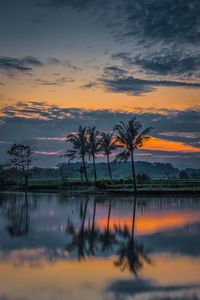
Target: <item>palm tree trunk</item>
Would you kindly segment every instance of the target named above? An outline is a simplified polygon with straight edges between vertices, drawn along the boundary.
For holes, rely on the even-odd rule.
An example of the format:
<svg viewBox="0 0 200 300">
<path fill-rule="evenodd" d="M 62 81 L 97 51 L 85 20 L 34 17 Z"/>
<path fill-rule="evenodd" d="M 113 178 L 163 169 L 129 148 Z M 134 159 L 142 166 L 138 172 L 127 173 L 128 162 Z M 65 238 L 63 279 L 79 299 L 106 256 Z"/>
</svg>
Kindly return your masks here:
<svg viewBox="0 0 200 300">
<path fill-rule="evenodd" d="M 134 190 L 135 194 L 137 191 L 136 182 L 135 169 L 134 162 L 133 149 L 131 152 L 131 158 L 132 172 L 133 182 Z"/>
<path fill-rule="evenodd" d="M 92 223 L 92 231 L 94 231 L 95 227 L 95 223 L 96 209 L 96 199 L 94 202 L 93 218 Z"/>
<path fill-rule="evenodd" d="M 82 157 L 83 170 L 84 169 L 85 180 L 88 181 L 87 172 L 86 167 L 84 154 Z"/>
<path fill-rule="evenodd" d="M 112 179 L 111 169 L 110 164 L 109 155 L 107 155 L 107 159 L 108 169 L 110 179 Z"/>
<path fill-rule="evenodd" d="M 25 187 L 28 187 L 29 179 L 29 174 L 30 176 L 29 171 L 29 167 L 25 172 Z"/>
<path fill-rule="evenodd" d="M 86 216 L 87 210 L 87 208 L 89 200 L 87 198 L 84 209 L 82 223 L 81 228 L 81 232 L 83 235 L 84 229 Z"/>
<path fill-rule="evenodd" d="M 133 208 L 132 223 L 132 227 L 131 238 L 132 242 L 134 238 L 135 224 L 136 209 L 136 200 L 137 202 L 136 198 L 136 194 L 135 193 L 134 200 Z"/>
<path fill-rule="evenodd" d="M 93 154 L 92 158 L 93 156 L 93 167 L 94 175 L 94 179 L 97 180 L 96 166 L 95 161 L 95 157 Z"/>
<path fill-rule="evenodd" d="M 109 206 L 108 217 L 107 222 L 107 226 L 106 230 L 108 233 L 110 226 L 110 222 L 111 208 L 111 203 L 110 201 Z"/>
<path fill-rule="evenodd" d="M 83 180 L 83 166 L 80 166 L 80 178 L 82 182 Z"/>
<path fill-rule="evenodd" d="M 29 218 L 28 205 L 28 201 L 27 192 L 25 192 L 25 232 L 28 233 L 29 222 Z"/>
</svg>

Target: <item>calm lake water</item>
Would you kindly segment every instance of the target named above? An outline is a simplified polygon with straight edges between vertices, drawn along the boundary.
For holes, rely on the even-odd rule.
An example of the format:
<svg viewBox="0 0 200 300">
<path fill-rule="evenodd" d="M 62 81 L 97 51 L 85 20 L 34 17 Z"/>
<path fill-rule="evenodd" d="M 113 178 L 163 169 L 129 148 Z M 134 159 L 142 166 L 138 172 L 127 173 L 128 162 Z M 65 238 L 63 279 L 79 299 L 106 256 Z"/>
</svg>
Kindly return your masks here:
<svg viewBox="0 0 200 300">
<path fill-rule="evenodd" d="M 19 193 L 0 193 L 0 300 L 109 300 L 113 299 L 122 300 L 136 299 L 161 300 L 192 300 L 200 299 L 200 199 L 196 198 L 166 197 L 137 198 L 136 214 L 134 219 L 134 201 L 133 197 L 83 196 L 70 197 L 63 194 Z"/>
</svg>

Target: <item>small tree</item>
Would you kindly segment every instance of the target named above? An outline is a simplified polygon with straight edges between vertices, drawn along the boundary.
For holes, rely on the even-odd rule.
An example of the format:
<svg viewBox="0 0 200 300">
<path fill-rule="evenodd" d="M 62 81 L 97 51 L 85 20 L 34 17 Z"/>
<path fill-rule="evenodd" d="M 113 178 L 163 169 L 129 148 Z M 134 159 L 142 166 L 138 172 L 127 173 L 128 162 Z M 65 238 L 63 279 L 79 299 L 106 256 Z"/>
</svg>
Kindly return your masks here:
<svg viewBox="0 0 200 300">
<path fill-rule="evenodd" d="M 0 185 L 3 186 L 6 182 L 8 178 L 7 170 L 3 164 L 1 164 L 0 167 Z"/>
<path fill-rule="evenodd" d="M 31 171 L 30 170 L 32 164 L 34 152 L 35 152 L 35 142 L 31 141 L 28 141 L 23 144 L 18 144 L 14 143 L 7 152 L 9 156 L 9 161 L 8 159 L 7 165 L 9 168 L 13 168 L 20 172 L 22 176 L 24 179 L 24 185 L 28 187 L 28 183 L 30 176 Z"/>
<path fill-rule="evenodd" d="M 187 172 L 183 170 L 181 170 L 179 174 L 179 178 L 183 180 L 185 180 L 189 179 L 189 176 Z"/>
<path fill-rule="evenodd" d="M 141 172 L 137 174 L 136 178 L 138 183 L 140 184 L 145 183 L 149 183 L 151 179 L 149 175 L 150 174 L 148 174 L 144 172 Z"/>
</svg>

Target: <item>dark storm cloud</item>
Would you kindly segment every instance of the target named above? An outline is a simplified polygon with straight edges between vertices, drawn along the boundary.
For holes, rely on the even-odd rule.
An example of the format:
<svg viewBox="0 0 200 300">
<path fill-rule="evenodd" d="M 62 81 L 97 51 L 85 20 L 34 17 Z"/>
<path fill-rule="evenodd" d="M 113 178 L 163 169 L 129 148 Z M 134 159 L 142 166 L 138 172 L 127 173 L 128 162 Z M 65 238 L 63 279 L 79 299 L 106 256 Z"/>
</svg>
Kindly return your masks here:
<svg viewBox="0 0 200 300">
<path fill-rule="evenodd" d="M 199 78 L 200 72 L 200 53 L 183 53 L 180 51 L 170 50 L 165 48 L 158 52 L 152 53 L 141 54 L 134 56 L 136 57 L 131 57 L 131 53 L 123 52 L 117 53 L 112 55 L 112 58 L 115 59 L 120 60 L 125 66 L 129 68 L 129 67 L 138 66 L 148 73 L 159 75 L 172 75 L 172 76 L 176 75 L 188 78 L 194 76 Z"/>
<path fill-rule="evenodd" d="M 39 60 L 36 58 L 29 56 L 27 56 L 23 58 L 17 58 L 2 56 L 0 56 L 0 72 L 1 70 L 11 74 L 17 72 L 29 72 L 33 70 L 33 68 L 43 66 L 43 63 Z"/>
<path fill-rule="evenodd" d="M 182 82 L 178 81 L 162 80 L 155 80 L 135 78 L 131 76 L 123 76 L 122 74 L 120 77 L 118 72 L 113 76 L 107 76 L 107 75 L 100 79 L 100 80 L 104 85 L 108 91 L 119 93 L 124 93 L 133 95 L 137 96 L 154 91 L 157 87 L 173 87 L 194 88 L 200 88 L 200 83 Z"/>
</svg>

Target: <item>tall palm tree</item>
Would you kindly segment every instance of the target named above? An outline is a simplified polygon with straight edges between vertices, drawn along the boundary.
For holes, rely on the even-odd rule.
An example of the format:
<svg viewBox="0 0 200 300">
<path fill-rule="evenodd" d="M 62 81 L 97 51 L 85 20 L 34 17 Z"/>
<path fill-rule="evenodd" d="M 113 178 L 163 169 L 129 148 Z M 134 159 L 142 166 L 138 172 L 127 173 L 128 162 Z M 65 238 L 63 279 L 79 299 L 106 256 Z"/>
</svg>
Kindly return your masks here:
<svg viewBox="0 0 200 300">
<path fill-rule="evenodd" d="M 110 179 L 112 179 L 111 169 L 110 164 L 110 156 L 112 153 L 117 147 L 115 143 L 114 134 L 113 132 L 110 133 L 104 132 L 101 133 L 100 142 L 100 148 L 103 153 L 107 158 L 108 170 Z"/>
<path fill-rule="evenodd" d="M 134 162 L 134 153 L 137 149 L 142 147 L 145 141 L 149 139 L 150 138 L 149 134 L 152 128 L 151 126 L 147 128 L 141 132 L 140 131 L 141 127 L 142 129 L 142 124 L 135 118 L 131 118 L 126 124 L 122 121 L 119 122 L 114 128 L 114 130 L 117 134 L 116 138 L 118 147 L 123 149 L 123 151 L 116 155 L 116 161 L 122 162 L 123 161 L 127 162 L 128 159 L 131 158 L 132 173 L 134 189 L 135 193 L 137 192 L 136 185 L 135 167 Z"/>
<path fill-rule="evenodd" d="M 87 127 L 85 127 L 79 126 L 78 131 L 77 133 L 72 133 L 67 136 L 66 142 L 70 142 L 72 145 L 72 149 L 66 151 L 66 152 L 65 156 L 68 157 L 68 160 L 71 161 L 75 159 L 81 159 L 85 177 L 86 181 L 88 181 L 85 159 L 86 155 L 88 152 L 88 146 L 87 131 Z"/>
<path fill-rule="evenodd" d="M 95 126 L 93 127 L 88 127 L 88 146 L 89 146 L 88 150 L 89 158 L 92 157 L 93 167 L 94 173 L 94 177 L 95 181 L 97 179 L 96 166 L 95 162 L 96 156 L 96 155 L 99 151 L 99 131 L 97 131 Z"/>
</svg>

